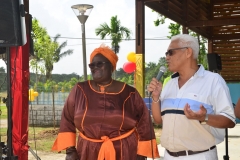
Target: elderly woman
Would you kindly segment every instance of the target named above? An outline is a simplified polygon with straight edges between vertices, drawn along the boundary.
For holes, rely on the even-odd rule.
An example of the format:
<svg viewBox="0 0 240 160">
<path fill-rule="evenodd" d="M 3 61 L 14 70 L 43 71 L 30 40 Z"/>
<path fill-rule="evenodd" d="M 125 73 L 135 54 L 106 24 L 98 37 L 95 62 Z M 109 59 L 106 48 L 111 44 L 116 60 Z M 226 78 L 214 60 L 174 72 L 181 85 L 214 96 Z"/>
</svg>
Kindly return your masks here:
<svg viewBox="0 0 240 160">
<path fill-rule="evenodd" d="M 112 79 L 112 74 L 115 69 L 118 58 L 116 54 L 108 47 L 102 45 L 91 53 L 89 66 L 92 74 L 93 80 L 77 83 L 69 94 L 63 109 L 59 133 L 52 149 L 57 151 L 66 150 L 66 160 L 141 160 L 146 159 L 146 157 L 159 157 L 154 132 L 147 108 L 142 98 L 136 89 L 124 83 Z M 79 131 L 77 145 L 76 142 L 76 129 Z"/>
</svg>

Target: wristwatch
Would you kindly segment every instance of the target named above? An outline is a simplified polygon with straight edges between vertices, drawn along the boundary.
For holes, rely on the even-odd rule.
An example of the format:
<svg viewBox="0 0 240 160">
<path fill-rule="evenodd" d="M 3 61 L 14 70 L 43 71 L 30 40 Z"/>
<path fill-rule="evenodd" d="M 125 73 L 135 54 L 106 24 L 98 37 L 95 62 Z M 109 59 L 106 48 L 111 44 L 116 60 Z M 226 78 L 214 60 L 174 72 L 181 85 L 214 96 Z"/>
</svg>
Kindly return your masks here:
<svg viewBox="0 0 240 160">
<path fill-rule="evenodd" d="M 201 121 L 201 124 L 207 124 L 208 120 L 208 114 L 206 114 L 205 117 L 204 121 Z"/>
</svg>

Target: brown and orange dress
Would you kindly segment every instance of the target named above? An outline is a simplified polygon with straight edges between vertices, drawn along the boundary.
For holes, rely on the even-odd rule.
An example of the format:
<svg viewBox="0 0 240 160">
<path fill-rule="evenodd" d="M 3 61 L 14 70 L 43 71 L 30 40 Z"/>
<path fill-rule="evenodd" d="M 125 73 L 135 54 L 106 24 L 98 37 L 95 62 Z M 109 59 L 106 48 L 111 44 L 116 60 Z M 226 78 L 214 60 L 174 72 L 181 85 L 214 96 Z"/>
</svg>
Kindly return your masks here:
<svg viewBox="0 0 240 160">
<path fill-rule="evenodd" d="M 99 159 L 112 160 L 136 160 L 138 155 L 149 157 L 159 157 L 155 136 L 151 121 L 149 119 L 149 112 L 142 98 L 135 88 L 125 84 L 119 93 L 97 92 L 91 85 L 89 80 L 85 82 L 80 82 L 74 86 L 65 103 L 62 114 L 59 133 L 52 149 L 59 151 L 64 150 L 68 147 L 72 146 L 76 146 L 80 160 L 95 160 Z M 79 132 L 77 143 L 76 142 L 76 127 Z"/>
</svg>

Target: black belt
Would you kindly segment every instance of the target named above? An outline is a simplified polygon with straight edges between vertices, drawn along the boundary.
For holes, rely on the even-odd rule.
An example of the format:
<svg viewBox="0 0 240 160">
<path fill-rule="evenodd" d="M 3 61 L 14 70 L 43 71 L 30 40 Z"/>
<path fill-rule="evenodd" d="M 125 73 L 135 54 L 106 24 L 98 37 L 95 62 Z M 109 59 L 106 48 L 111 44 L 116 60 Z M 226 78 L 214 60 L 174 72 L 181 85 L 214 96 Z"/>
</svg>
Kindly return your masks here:
<svg viewBox="0 0 240 160">
<path fill-rule="evenodd" d="M 215 146 L 209 147 L 211 148 L 206 150 L 200 151 L 190 151 L 192 150 L 186 151 L 172 152 L 171 152 L 168 150 L 167 149 L 168 154 L 174 157 L 184 156 L 188 155 L 192 155 L 202 153 L 213 149 L 217 146 L 213 145 Z"/>
</svg>

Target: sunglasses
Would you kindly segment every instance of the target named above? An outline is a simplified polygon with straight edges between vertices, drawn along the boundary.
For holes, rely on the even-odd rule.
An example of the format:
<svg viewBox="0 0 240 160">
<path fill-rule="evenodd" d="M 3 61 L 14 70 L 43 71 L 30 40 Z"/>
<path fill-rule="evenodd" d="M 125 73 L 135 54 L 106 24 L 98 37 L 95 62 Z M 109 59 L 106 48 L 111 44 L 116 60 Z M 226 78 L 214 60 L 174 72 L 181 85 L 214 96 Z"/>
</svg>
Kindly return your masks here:
<svg viewBox="0 0 240 160">
<path fill-rule="evenodd" d="M 182 47 L 180 48 L 176 48 L 168 50 L 165 54 L 167 56 L 171 56 L 175 53 L 172 51 L 176 50 L 185 49 L 186 48 L 187 49 L 189 47 Z"/>
<path fill-rule="evenodd" d="M 99 68 L 103 67 L 104 63 L 105 64 L 110 62 L 98 61 L 96 62 L 95 62 L 88 64 L 88 65 L 90 69 L 94 69 L 95 67 Z"/>
</svg>

